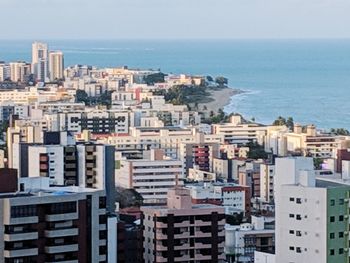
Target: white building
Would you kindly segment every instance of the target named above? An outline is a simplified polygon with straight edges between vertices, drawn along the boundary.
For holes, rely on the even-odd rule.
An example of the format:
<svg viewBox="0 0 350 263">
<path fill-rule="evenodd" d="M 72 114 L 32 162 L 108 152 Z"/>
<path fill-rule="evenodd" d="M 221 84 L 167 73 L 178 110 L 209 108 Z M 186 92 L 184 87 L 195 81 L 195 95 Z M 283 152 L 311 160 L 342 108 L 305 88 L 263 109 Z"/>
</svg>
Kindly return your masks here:
<svg viewBox="0 0 350 263">
<path fill-rule="evenodd" d="M 116 185 L 123 188 L 135 190 L 142 195 L 145 204 L 149 204 L 166 203 L 167 194 L 168 190 L 178 185 L 183 185 L 183 171 L 182 162 L 178 160 L 173 160 L 168 158 L 164 158 L 164 152 L 160 150 L 151 150 L 149 158 L 130 160 L 121 160 L 120 169 L 116 171 Z"/>
<path fill-rule="evenodd" d="M 32 71 L 34 74 L 37 80 L 42 81 L 46 81 L 48 78 L 48 46 L 46 43 L 34 42 L 32 45 Z"/>
<path fill-rule="evenodd" d="M 274 251 L 274 238 L 275 230 L 265 228 L 265 217 L 258 217 L 252 216 L 252 223 L 246 223 L 239 225 L 234 226 L 226 224 L 225 227 L 225 253 L 228 259 L 231 260 L 235 258 L 234 262 L 247 263 L 254 263 L 254 251 L 270 252 L 270 253 Z M 289 261 L 277 261 L 280 262 L 291 262 Z"/>
<path fill-rule="evenodd" d="M 274 183 L 275 169 L 275 165 L 269 164 L 260 164 L 260 197 L 262 201 L 270 203 L 274 198 Z"/>
<path fill-rule="evenodd" d="M 329 182 L 321 180 L 316 180 L 313 165 L 312 158 L 300 158 L 280 158 L 276 160 L 275 183 L 276 194 L 275 198 L 276 206 L 276 262 L 300 262 L 337 263 L 348 262 L 349 258 L 349 244 L 348 240 L 349 218 L 348 198 L 350 189 L 350 186 L 342 185 L 342 181 L 337 182 Z"/>
</svg>

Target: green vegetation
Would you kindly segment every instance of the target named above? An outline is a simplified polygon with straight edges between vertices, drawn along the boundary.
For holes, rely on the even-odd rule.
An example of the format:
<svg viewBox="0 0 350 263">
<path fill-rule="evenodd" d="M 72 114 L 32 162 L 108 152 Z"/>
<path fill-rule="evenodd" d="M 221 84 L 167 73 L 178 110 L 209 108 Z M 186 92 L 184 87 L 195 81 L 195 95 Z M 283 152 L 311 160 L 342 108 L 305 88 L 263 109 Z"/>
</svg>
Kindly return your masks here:
<svg viewBox="0 0 350 263">
<path fill-rule="evenodd" d="M 175 105 L 185 105 L 189 106 L 189 104 L 202 103 L 206 103 L 212 101 L 212 98 L 210 98 L 210 94 L 207 90 L 207 86 L 192 86 L 180 85 L 176 85 L 167 90 L 159 90 L 153 91 L 154 96 L 155 95 L 163 95 L 166 101 Z"/>
<path fill-rule="evenodd" d="M 125 189 L 117 187 L 116 190 L 116 202 L 118 202 L 121 208 L 136 206 L 138 207 L 142 205 L 143 203 L 143 198 L 138 192 L 133 189 Z"/>
<path fill-rule="evenodd" d="M 86 104 L 88 101 L 88 94 L 83 90 L 78 89 L 76 92 L 76 102 L 84 102 Z"/>
<path fill-rule="evenodd" d="M 89 97 L 87 93 L 83 90 L 77 90 L 76 93 L 76 102 L 82 102 L 89 106 L 94 105 L 101 105 L 110 106 L 111 104 L 111 91 L 106 91 L 103 93 L 98 97 Z"/>
<path fill-rule="evenodd" d="M 321 164 L 322 166 L 323 160 L 324 159 L 319 158 L 313 158 L 314 168 L 317 170 L 322 169 Z"/>
<path fill-rule="evenodd" d="M 248 147 L 249 147 L 248 158 L 253 159 L 266 159 L 268 158 L 268 154 L 265 151 L 263 146 L 258 144 L 257 142 L 250 142 L 245 145 Z"/>
<path fill-rule="evenodd" d="M 288 117 L 287 119 L 281 116 L 279 116 L 273 123 L 273 125 L 281 126 L 285 125 L 286 126 L 291 130 L 293 130 L 294 126 L 294 121 L 292 117 Z"/>
<path fill-rule="evenodd" d="M 151 74 L 146 76 L 145 78 L 144 76 L 144 80 L 147 85 L 154 85 L 156 83 L 164 83 L 165 81 L 164 77 L 167 75 L 161 72 L 159 72 L 157 73 Z"/>
<path fill-rule="evenodd" d="M 211 76 L 207 76 L 206 79 L 208 82 L 213 82 L 214 80 Z"/>
<path fill-rule="evenodd" d="M 228 79 L 224 77 L 220 76 L 215 78 L 215 82 L 220 86 L 226 86 L 228 83 Z"/>
<path fill-rule="evenodd" d="M 349 130 L 343 128 L 339 128 L 335 129 L 333 128 L 329 131 L 332 133 L 336 135 L 342 135 L 346 136 L 350 135 L 350 134 Z"/>
</svg>

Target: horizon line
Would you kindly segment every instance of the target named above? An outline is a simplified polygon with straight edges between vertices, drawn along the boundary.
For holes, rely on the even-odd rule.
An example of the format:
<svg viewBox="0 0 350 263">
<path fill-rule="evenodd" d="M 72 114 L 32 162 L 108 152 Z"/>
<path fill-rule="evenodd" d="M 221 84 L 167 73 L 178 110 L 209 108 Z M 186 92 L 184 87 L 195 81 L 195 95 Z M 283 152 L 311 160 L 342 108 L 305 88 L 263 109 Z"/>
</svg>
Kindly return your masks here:
<svg viewBox="0 0 350 263">
<path fill-rule="evenodd" d="M 241 41 L 260 41 L 264 40 L 269 41 L 273 40 L 273 41 L 304 40 L 350 40 L 350 37 L 292 37 L 288 37 L 284 38 L 284 37 L 279 38 L 277 37 L 255 38 L 207 38 L 160 38 L 155 38 L 0 38 L 0 41 L 141 41 L 199 41 Z"/>
</svg>

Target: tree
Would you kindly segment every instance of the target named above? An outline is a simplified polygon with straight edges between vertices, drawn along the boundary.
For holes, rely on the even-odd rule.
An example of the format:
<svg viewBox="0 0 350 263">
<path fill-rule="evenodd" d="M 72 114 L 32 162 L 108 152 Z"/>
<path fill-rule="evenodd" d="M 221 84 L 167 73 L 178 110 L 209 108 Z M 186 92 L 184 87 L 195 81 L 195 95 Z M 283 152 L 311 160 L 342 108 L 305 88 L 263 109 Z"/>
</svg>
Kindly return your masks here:
<svg viewBox="0 0 350 263">
<path fill-rule="evenodd" d="M 317 170 L 322 169 L 322 165 L 323 161 L 321 158 L 314 158 L 313 160 L 314 164 L 314 168 Z"/>
<path fill-rule="evenodd" d="M 294 128 L 294 121 L 292 117 L 288 117 L 288 118 L 286 122 L 286 126 L 291 130 L 295 129 Z"/>
<path fill-rule="evenodd" d="M 207 76 L 206 78 L 208 82 L 213 82 L 214 80 L 211 76 Z"/>
<path fill-rule="evenodd" d="M 86 103 L 88 100 L 88 94 L 83 90 L 78 89 L 76 92 L 76 102 L 82 102 Z"/>
<path fill-rule="evenodd" d="M 107 106 L 111 105 L 111 91 L 106 91 L 102 94 L 101 94 L 100 98 L 100 102 L 102 105 L 106 105 Z"/>
<path fill-rule="evenodd" d="M 145 75 L 144 80 L 147 85 L 154 85 L 156 83 L 164 83 L 165 81 L 164 77 L 165 79 L 166 74 L 165 74 L 161 72 L 157 72 L 159 73 L 154 73 L 146 76 Z"/>
<path fill-rule="evenodd" d="M 248 147 L 249 147 L 248 158 L 255 159 L 266 159 L 268 158 L 268 154 L 265 152 L 264 147 L 260 145 L 256 142 L 250 142 L 245 145 Z"/>
<path fill-rule="evenodd" d="M 281 116 L 279 116 L 273 123 L 273 125 L 280 126 L 286 125 L 286 119 Z"/>
<path fill-rule="evenodd" d="M 342 128 L 338 128 L 336 129 L 332 128 L 331 131 L 331 133 L 334 133 L 336 135 L 341 135 L 346 136 L 350 135 L 350 134 L 349 130 Z"/>
<path fill-rule="evenodd" d="M 224 77 L 220 76 L 218 77 L 216 77 L 215 82 L 220 86 L 224 86 L 228 84 L 228 79 Z"/>
</svg>

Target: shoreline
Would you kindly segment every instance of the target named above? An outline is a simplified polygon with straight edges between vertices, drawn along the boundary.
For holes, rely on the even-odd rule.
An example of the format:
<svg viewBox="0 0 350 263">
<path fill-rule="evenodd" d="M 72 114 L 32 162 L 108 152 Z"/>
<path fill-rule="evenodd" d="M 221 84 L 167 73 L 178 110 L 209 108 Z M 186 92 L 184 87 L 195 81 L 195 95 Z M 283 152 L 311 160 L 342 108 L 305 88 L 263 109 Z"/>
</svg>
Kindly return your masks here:
<svg viewBox="0 0 350 263">
<path fill-rule="evenodd" d="M 210 94 L 209 98 L 212 100 L 210 102 L 202 103 L 198 103 L 198 106 L 201 111 L 210 113 L 212 111 L 215 113 L 217 113 L 219 109 L 225 110 L 224 109 L 224 107 L 230 104 L 232 97 L 236 95 L 244 93 L 245 91 L 238 89 L 228 87 L 224 87 L 226 88 L 207 90 Z M 203 110 L 203 107 L 206 107 L 206 110 Z"/>
</svg>

